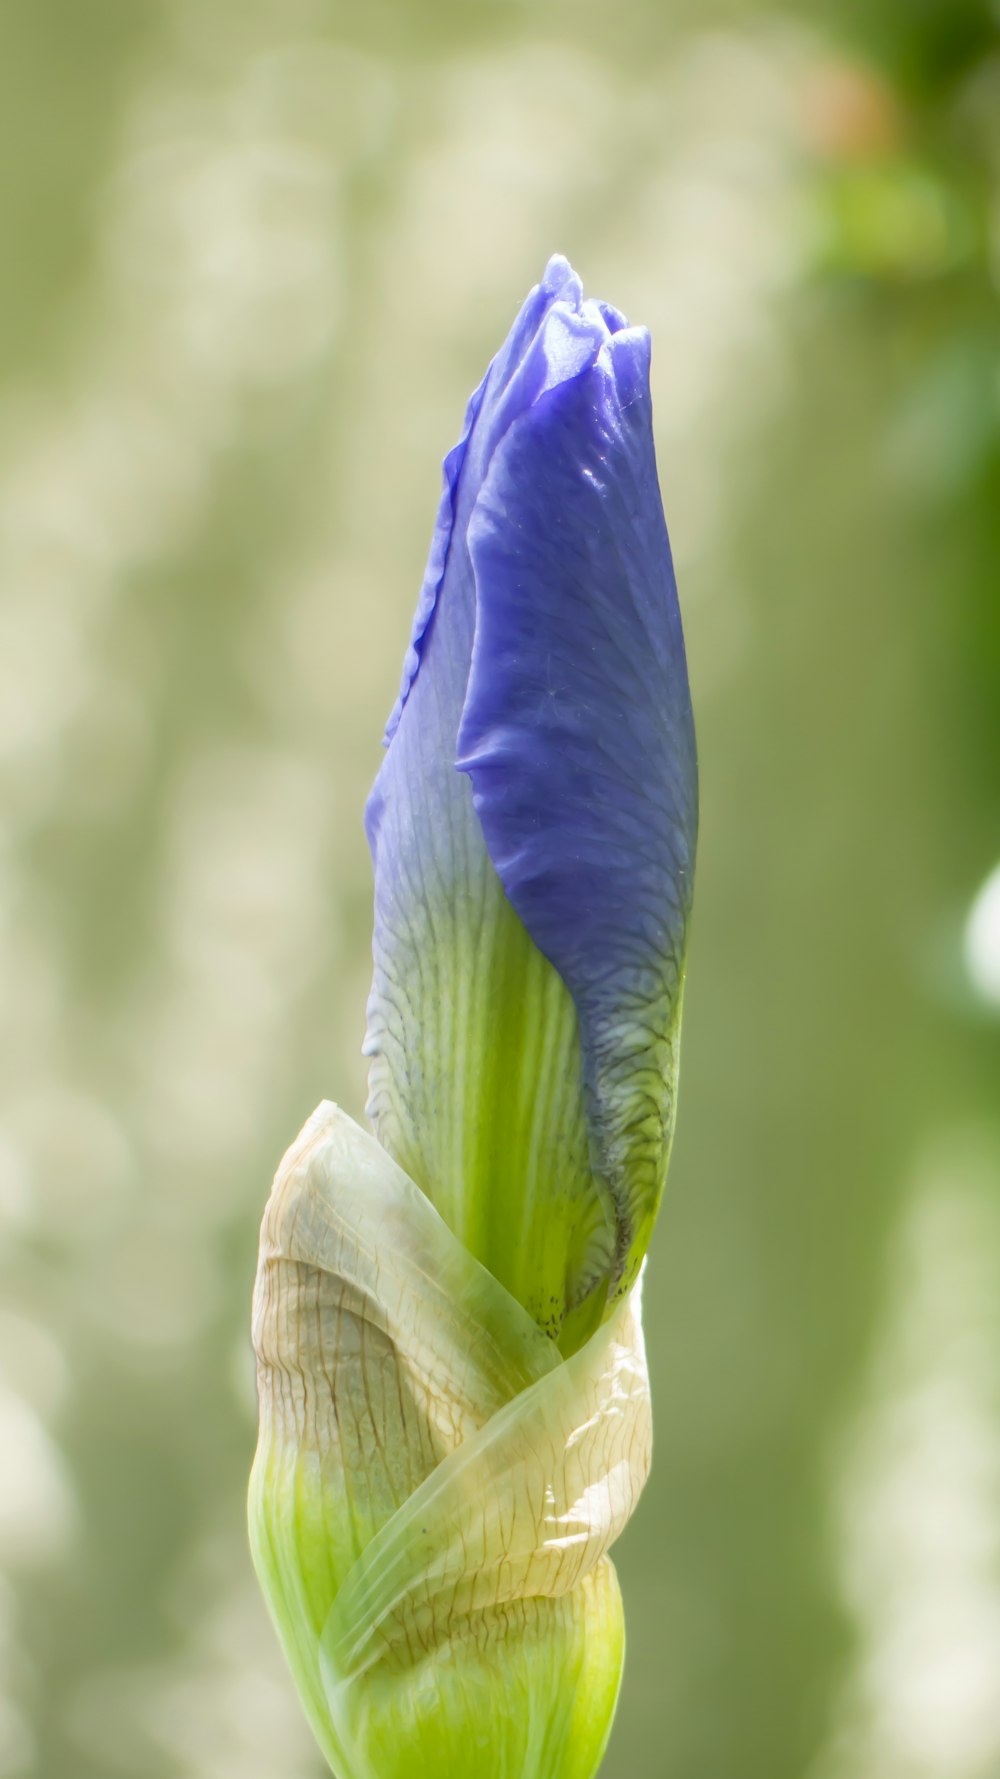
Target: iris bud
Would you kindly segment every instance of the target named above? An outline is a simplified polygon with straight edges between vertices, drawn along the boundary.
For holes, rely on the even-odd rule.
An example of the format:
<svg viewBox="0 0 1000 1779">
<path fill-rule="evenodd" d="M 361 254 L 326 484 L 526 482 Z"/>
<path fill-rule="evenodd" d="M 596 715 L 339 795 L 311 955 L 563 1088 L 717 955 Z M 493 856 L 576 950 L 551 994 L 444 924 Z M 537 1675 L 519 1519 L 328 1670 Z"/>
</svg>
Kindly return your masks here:
<svg viewBox="0 0 1000 1779">
<path fill-rule="evenodd" d="M 656 472 L 650 415 L 648 335 L 607 305 L 587 301 L 568 264 L 553 258 L 469 404 L 460 441 L 445 461 L 444 489 L 399 694 L 366 818 L 375 871 L 374 975 L 368 1013 L 371 1136 L 324 1103 L 283 1160 L 264 1217 L 254 1315 L 262 1428 L 251 1486 L 251 1539 L 259 1577 L 319 1742 L 340 1779 L 592 1779 L 611 1727 L 625 1641 L 620 1597 L 608 1550 L 630 1515 L 649 1469 L 651 1429 L 638 1278 L 662 1191 L 672 1137 L 697 800 L 694 736 L 677 597 Z"/>
</svg>

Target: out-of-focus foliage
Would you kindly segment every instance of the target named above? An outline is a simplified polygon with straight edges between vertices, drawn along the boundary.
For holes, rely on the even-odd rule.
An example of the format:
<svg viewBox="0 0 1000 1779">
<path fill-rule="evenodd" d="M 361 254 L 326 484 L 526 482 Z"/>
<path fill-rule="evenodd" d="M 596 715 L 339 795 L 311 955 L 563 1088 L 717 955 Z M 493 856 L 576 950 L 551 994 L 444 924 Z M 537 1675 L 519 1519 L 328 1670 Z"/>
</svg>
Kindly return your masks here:
<svg viewBox="0 0 1000 1779">
<path fill-rule="evenodd" d="M 322 1095 L 364 1104 L 360 1035 L 369 970 L 370 878 L 361 823 L 436 503 L 438 464 L 484 356 L 553 248 L 653 333 L 658 449 L 685 610 L 702 757 L 703 821 L 678 1140 L 646 1293 L 658 1439 L 653 1481 L 618 1553 L 631 1639 L 608 1779 L 984 1779 L 1000 1764 L 1000 896 L 986 882 L 1000 858 L 1000 60 L 996 7 L 975 0 L 832 0 L 807 8 L 649 0 L 375 4 L 338 12 L 316 0 L 7 0 L 0 17 L 0 1011 L 5 1061 L 0 1083 L 0 1774 L 48 1779 L 316 1779 L 318 1767 L 248 1569 L 242 1511 L 255 1414 L 246 1325 L 258 1219 L 276 1157 Z"/>
</svg>

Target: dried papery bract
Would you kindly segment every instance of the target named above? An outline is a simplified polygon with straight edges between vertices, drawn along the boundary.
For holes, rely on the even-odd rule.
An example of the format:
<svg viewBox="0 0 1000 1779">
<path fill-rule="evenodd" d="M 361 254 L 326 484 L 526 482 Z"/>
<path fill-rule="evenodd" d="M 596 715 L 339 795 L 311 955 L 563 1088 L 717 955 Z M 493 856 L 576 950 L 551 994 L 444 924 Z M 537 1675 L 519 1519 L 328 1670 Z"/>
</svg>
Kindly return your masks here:
<svg viewBox="0 0 1000 1779">
<path fill-rule="evenodd" d="M 265 1215 L 254 1314 L 262 1430 L 250 1496 L 254 1556 L 318 1738 L 342 1779 L 476 1771 L 486 1779 L 586 1779 L 600 1756 L 618 1686 L 622 1643 L 621 1601 L 607 1551 L 632 1512 L 650 1467 L 651 1418 L 637 1288 L 568 1361 L 513 1298 L 456 1240 L 426 1198 L 374 1141 L 332 1104 L 320 1106 L 281 1165 Z"/>
</svg>

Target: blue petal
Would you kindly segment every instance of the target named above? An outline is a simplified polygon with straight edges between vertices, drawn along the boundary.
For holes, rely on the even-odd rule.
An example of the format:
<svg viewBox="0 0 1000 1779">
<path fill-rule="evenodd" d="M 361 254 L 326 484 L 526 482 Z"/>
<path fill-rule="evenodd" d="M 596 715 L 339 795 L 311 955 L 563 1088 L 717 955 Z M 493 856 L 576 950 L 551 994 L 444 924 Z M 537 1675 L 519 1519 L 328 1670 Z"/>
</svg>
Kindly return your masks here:
<svg viewBox="0 0 1000 1779">
<path fill-rule="evenodd" d="M 464 435 L 445 465 L 444 492 L 386 754 L 369 801 L 366 822 L 375 868 L 374 970 L 365 1047 L 371 1060 L 368 1109 L 380 1141 L 432 1200 L 454 1231 L 553 1334 L 606 1273 L 614 1243 L 614 1207 L 590 1166 L 576 1013 L 564 984 L 524 931 L 490 861 L 468 778 L 455 770 L 458 728 L 465 700 L 476 616 L 476 590 L 467 544 L 468 525 L 493 454 L 513 422 L 544 393 L 594 362 L 609 328 L 564 260 L 555 259 L 529 297 L 468 410 Z"/>
<path fill-rule="evenodd" d="M 603 1277 L 627 1285 L 645 1243 L 663 1180 L 670 1137 L 684 943 L 695 829 L 694 747 L 677 602 L 657 484 L 649 416 L 648 341 L 609 306 L 589 302 L 565 260 L 553 259 L 469 405 L 462 437 L 446 461 L 443 496 L 385 757 L 366 812 L 375 869 L 374 980 L 369 1004 L 370 1108 L 379 1137 L 476 1255 L 544 1322 L 561 1292 L 555 1323 Z M 528 1301 L 526 1280 L 544 1275 L 548 1298 Z M 551 1235 L 563 1210 L 564 1247 Z"/>
<path fill-rule="evenodd" d="M 443 487 L 427 565 L 404 663 L 400 691 L 386 727 L 386 745 L 395 733 L 421 659 L 449 565 L 454 534 L 459 525 L 460 484 L 467 516 L 495 446 L 514 416 L 560 378 L 573 374 L 594 356 L 605 330 L 597 305 L 584 303 L 579 279 L 563 256 L 553 256 L 539 285 L 528 296 L 502 348 L 468 402 L 461 436 L 443 462 Z M 463 604 L 471 615 L 474 599 L 466 572 Z M 475 437 L 467 474 L 466 461 L 473 432 Z M 454 564 L 459 576 L 467 563 Z M 465 554 L 459 537 L 459 557 Z M 483 408 L 481 424 L 475 425 Z"/>
<path fill-rule="evenodd" d="M 496 451 L 467 530 L 477 598 L 475 639 L 456 762 L 472 779 L 475 805 L 493 865 L 527 931 L 567 984 L 579 1015 L 596 1166 L 609 1179 L 624 1220 L 623 1244 L 629 1248 L 642 1217 L 636 1202 L 650 1191 L 649 1168 L 664 1166 L 672 1119 L 673 1059 L 691 895 L 697 815 L 695 742 L 677 594 L 656 472 L 651 422 L 648 334 L 636 328 L 609 337 L 591 367 L 555 387 L 518 417 Z"/>
</svg>

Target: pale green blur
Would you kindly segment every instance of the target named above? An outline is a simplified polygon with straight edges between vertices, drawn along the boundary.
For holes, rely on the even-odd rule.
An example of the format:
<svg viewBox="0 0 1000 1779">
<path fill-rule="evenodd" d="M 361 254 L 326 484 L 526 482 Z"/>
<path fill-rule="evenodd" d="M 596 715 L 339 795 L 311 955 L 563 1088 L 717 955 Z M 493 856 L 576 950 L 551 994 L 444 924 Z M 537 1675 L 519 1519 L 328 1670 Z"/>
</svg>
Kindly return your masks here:
<svg viewBox="0 0 1000 1779">
<path fill-rule="evenodd" d="M 621 1700 L 601 1779 L 979 1779 L 1000 1763 L 996 1713 L 1000 1334 L 999 921 L 976 896 L 1000 859 L 1000 406 L 996 387 L 1000 157 L 996 19 L 986 0 L 834 0 L 779 12 L 753 0 L 403 4 L 339 10 L 314 0 L 10 0 L 0 11 L 0 1024 L 0 1773 L 22 1779 L 319 1779 L 323 1772 L 249 1567 L 242 1510 L 256 1414 L 245 1324 L 262 1194 L 291 1132 L 326 1093 L 362 1115 L 372 887 L 361 821 L 429 539 L 442 454 L 486 358 L 553 249 L 652 333 L 657 447 L 685 614 L 704 792 L 677 1140 L 648 1274 L 646 1317 L 657 1433 L 653 1479 L 615 1555 L 630 1636 Z"/>
</svg>

